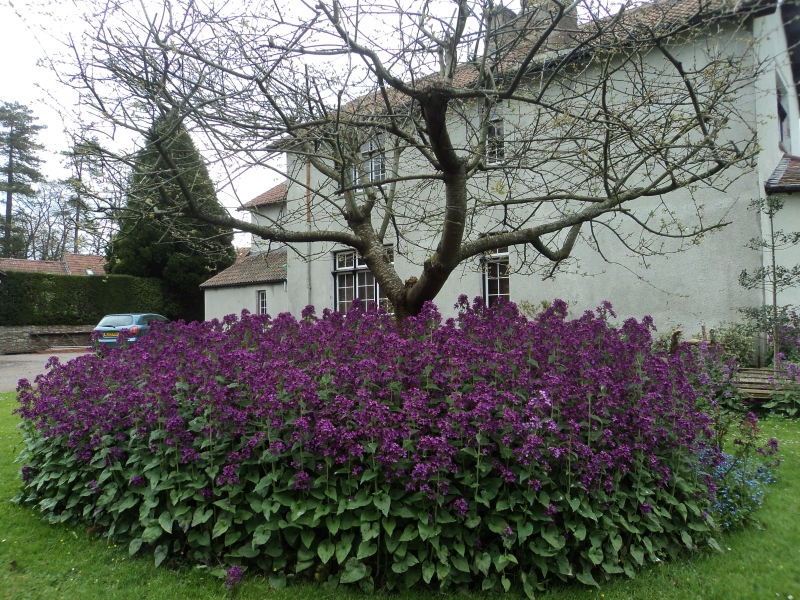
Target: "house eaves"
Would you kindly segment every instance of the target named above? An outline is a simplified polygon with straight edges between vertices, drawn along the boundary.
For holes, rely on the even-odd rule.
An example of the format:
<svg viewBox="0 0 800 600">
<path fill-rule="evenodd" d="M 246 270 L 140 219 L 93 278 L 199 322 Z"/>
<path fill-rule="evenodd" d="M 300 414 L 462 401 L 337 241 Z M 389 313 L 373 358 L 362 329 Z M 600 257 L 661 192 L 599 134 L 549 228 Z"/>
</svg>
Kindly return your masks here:
<svg viewBox="0 0 800 600">
<path fill-rule="evenodd" d="M 287 261 L 288 255 L 285 249 L 246 257 L 198 286 L 203 290 L 230 287 L 238 287 L 270 283 L 279 283 L 287 279 Z"/>
<path fill-rule="evenodd" d="M 793 156 L 785 154 L 769 178 L 765 183 L 765 190 L 767 195 L 780 194 L 788 194 L 800 192 L 800 157 Z"/>
</svg>

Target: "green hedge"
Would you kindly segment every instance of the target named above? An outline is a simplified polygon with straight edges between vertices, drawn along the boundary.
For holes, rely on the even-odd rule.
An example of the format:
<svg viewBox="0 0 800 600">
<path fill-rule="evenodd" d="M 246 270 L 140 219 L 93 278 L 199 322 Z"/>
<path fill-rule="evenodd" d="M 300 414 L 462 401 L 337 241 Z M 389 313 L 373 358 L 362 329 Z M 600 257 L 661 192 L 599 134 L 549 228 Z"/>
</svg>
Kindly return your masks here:
<svg viewBox="0 0 800 600">
<path fill-rule="evenodd" d="M 61 275 L 20 272 L 7 272 L 0 285 L 0 326 L 47 325 L 81 325 L 97 323 L 105 314 L 131 312 L 153 312 L 170 317 L 174 316 L 175 309 L 159 280 L 132 277 L 124 275 L 90 276 Z"/>
</svg>

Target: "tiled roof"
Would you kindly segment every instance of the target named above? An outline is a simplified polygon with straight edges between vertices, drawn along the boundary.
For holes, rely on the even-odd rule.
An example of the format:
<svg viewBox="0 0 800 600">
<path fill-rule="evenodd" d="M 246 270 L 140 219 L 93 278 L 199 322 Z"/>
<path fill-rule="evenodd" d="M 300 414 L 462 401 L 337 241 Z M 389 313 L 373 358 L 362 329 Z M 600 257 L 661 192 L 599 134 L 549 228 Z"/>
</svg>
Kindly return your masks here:
<svg viewBox="0 0 800 600">
<path fill-rule="evenodd" d="M 94 275 L 105 275 L 104 265 L 105 261 L 104 257 L 92 255 L 64 254 L 64 261 L 48 261 L 21 259 L 10 259 L 0 258 L 0 270 L 9 271 L 17 271 L 47 273 L 65 275 L 88 275 L 86 268 L 91 269 Z"/>
<path fill-rule="evenodd" d="M 64 260 L 71 275 L 88 275 L 87 269 L 91 270 L 93 275 L 105 275 L 104 265 L 106 261 L 104 257 L 95 255 L 65 254 Z"/>
<path fill-rule="evenodd" d="M 281 282 L 286 279 L 286 269 L 287 251 L 284 249 L 244 258 L 200 285 L 202 289 L 240 286 L 263 283 Z"/>
<path fill-rule="evenodd" d="M 246 203 L 242 205 L 241 209 L 260 206 L 270 204 L 280 203 L 286 200 L 287 192 L 287 183 L 285 182 L 275 186 Z"/>
<path fill-rule="evenodd" d="M 573 60 L 601 48 L 613 48 L 643 42 L 650 43 L 654 36 L 661 37 L 683 31 L 689 27 L 744 15 L 759 16 L 774 12 L 778 4 L 777 0 L 655 0 L 624 11 L 617 25 L 604 32 L 600 32 L 615 15 L 579 24 L 576 29 L 568 28 L 562 31 L 555 31 L 528 68 L 532 71 L 544 68 L 555 61 L 565 59 L 581 42 L 586 45 L 571 56 Z M 386 101 L 396 109 L 404 105 L 411 106 L 410 97 L 387 85 L 385 99 L 380 90 L 373 91 L 352 100 L 343 107 L 343 115 L 364 119 L 375 118 L 386 111 Z M 476 63 L 464 63 L 457 66 L 452 83 L 454 89 L 472 89 L 480 72 Z M 529 48 L 523 42 L 505 57 L 493 71 L 497 74 L 513 75 Z M 301 146 L 304 140 L 288 136 L 270 145 L 271 150 L 290 151 Z M 439 84 L 439 73 L 432 73 L 406 83 L 418 90 Z M 277 188 L 269 191 L 244 205 L 245 207 L 267 204 L 262 198 Z"/>
<path fill-rule="evenodd" d="M 56 274 L 65 275 L 69 274 L 65 263 L 60 261 L 45 261 L 21 259 L 0 258 L 0 269 L 8 272 L 19 271 Z"/>
<path fill-rule="evenodd" d="M 235 262 L 239 262 L 250 255 L 250 252 L 251 248 L 249 247 L 244 247 L 242 248 L 238 248 L 237 251 L 237 255 L 235 261 Z"/>
<path fill-rule="evenodd" d="M 784 154 L 777 167 L 765 184 L 765 191 L 769 194 L 800 192 L 800 157 Z"/>
</svg>

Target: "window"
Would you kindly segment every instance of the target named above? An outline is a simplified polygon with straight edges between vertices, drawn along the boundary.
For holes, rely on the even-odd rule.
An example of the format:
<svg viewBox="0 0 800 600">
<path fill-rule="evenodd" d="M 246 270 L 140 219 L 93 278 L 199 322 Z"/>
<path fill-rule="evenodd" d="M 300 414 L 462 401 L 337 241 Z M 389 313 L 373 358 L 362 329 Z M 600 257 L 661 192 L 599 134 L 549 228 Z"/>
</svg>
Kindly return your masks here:
<svg viewBox="0 0 800 600">
<path fill-rule="evenodd" d="M 780 142 L 788 142 L 790 138 L 790 129 L 788 116 L 788 112 L 785 107 L 786 101 L 785 92 L 784 94 L 780 86 L 777 90 L 777 109 L 780 131 Z M 790 151 L 789 147 L 786 145 L 786 152 Z"/>
<path fill-rule="evenodd" d="M 365 179 L 365 182 L 375 182 L 380 181 L 386 178 L 386 162 L 382 136 L 379 137 L 366 143 L 361 146 L 361 156 Z M 352 179 L 354 183 L 360 180 L 358 169 L 353 167 Z"/>
<path fill-rule="evenodd" d="M 491 307 L 501 298 L 510 300 L 510 279 L 509 254 L 508 247 L 502 247 L 494 250 L 487 254 L 483 260 L 484 294 L 487 305 Z"/>
<path fill-rule="evenodd" d="M 257 314 L 267 314 L 267 295 L 266 290 L 257 290 Z"/>
<path fill-rule="evenodd" d="M 362 259 L 354 249 L 336 253 L 334 259 L 335 310 L 346 314 L 351 307 L 354 299 L 358 298 L 365 302 L 367 309 L 379 306 L 390 312 L 391 306 L 386 296 L 382 294 L 379 284 Z M 391 262 L 394 263 L 394 254 L 391 245 L 385 248 Z"/>
<path fill-rule="evenodd" d="M 504 158 L 504 123 L 502 117 L 494 117 L 489 121 L 487 130 L 486 153 L 487 163 L 496 163 L 501 162 Z"/>
</svg>

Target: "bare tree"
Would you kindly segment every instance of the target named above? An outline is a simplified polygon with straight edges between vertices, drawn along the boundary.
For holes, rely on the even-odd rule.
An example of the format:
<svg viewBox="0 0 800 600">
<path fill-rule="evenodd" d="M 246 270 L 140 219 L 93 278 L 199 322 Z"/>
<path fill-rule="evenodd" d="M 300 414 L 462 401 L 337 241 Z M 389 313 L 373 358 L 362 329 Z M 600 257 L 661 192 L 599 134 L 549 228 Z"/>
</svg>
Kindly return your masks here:
<svg viewBox="0 0 800 600">
<path fill-rule="evenodd" d="M 57 182 L 44 182 L 39 185 L 35 196 L 18 199 L 14 220 L 24 237 L 25 244 L 24 253 L 26 257 L 35 260 L 62 260 L 70 233 L 71 217 L 69 192 L 64 185 Z"/>
<path fill-rule="evenodd" d="M 162 153 L 161 169 L 183 190 L 183 198 L 167 211 L 246 231 L 309 256 L 319 242 L 347 245 L 361 254 L 402 320 L 434 298 L 459 264 L 503 246 L 522 249 L 521 268 L 552 275 L 565 264 L 579 240 L 603 252 L 599 231 L 607 230 L 632 253 L 646 256 L 663 250 L 662 239 L 691 241 L 725 224 L 723 219 L 707 220 L 692 195 L 703 186 L 724 190 L 751 166 L 758 150 L 749 95 L 759 70 L 748 19 L 775 6 L 723 0 L 679 0 L 642 6 L 624 5 L 607 14 L 585 0 L 525 0 L 516 12 L 492 0 L 458 0 L 449 4 L 418 0 L 383 4 L 379 1 L 253 2 L 236 6 L 181 0 L 160 5 L 124 1 L 88 7 L 91 39 L 71 43 L 74 70 L 66 81 L 80 90 L 97 127 L 129 130 L 142 140 L 157 116 L 169 114 L 185 126 L 232 179 L 245 168 L 262 165 L 287 178 L 291 196 L 285 212 L 260 224 L 204 213 L 160 140 L 151 140 Z M 419 266 L 418 276 L 403 281 L 388 258 L 387 243 Z M 113 157 L 130 165 L 136 149 Z M 695 206 L 690 220 L 685 219 L 686 206 Z"/>
</svg>

